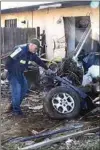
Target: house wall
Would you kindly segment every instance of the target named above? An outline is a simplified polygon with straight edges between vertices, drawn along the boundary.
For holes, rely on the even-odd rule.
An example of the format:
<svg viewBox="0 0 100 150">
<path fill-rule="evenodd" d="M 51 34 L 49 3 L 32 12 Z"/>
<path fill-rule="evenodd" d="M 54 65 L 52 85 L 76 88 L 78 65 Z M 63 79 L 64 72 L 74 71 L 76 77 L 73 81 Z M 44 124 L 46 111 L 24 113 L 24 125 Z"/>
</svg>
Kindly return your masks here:
<svg viewBox="0 0 100 150">
<path fill-rule="evenodd" d="M 18 20 L 18 27 L 22 27 L 23 28 L 27 27 L 27 25 L 22 24 L 21 21 L 25 20 L 29 21 L 28 22 L 28 27 L 35 27 L 39 26 L 41 29 L 41 31 L 44 30 L 46 31 L 47 52 L 47 58 L 51 59 L 58 56 L 59 55 L 60 57 L 64 57 L 65 53 L 65 44 L 66 46 L 65 39 L 64 26 L 63 17 L 67 17 L 84 16 L 90 16 L 92 29 L 92 38 L 94 39 L 98 39 L 99 23 L 99 8 L 91 8 L 88 6 L 79 6 L 77 7 L 64 8 L 54 9 L 55 8 L 51 9 L 39 10 L 31 12 L 27 12 L 8 14 L 2 14 L 1 17 L 1 26 L 4 27 L 4 21 L 7 19 L 13 19 L 17 18 Z"/>
</svg>

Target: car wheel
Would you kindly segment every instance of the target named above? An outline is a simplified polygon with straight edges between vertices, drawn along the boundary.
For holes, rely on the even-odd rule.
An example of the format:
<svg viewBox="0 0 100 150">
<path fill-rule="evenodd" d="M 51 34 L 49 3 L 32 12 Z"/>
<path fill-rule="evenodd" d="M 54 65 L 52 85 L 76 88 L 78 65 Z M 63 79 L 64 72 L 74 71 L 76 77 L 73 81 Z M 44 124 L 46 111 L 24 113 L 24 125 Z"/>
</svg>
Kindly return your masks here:
<svg viewBox="0 0 100 150">
<path fill-rule="evenodd" d="M 58 87 L 54 88 L 50 91 L 49 92 L 45 97 L 44 102 L 43 100 L 44 110 L 49 117 L 53 119 L 67 119 L 65 118 L 69 119 L 74 118 L 78 116 L 80 112 L 80 101 L 81 101 L 79 96 L 72 88 L 66 87 Z"/>
</svg>

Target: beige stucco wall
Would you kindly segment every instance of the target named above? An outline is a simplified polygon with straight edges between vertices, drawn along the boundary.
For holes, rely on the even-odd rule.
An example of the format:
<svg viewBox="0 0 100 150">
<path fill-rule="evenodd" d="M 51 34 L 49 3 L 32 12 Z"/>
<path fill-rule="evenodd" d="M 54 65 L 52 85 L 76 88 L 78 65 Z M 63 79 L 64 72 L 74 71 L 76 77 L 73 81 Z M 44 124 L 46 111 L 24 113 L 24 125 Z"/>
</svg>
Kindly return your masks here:
<svg viewBox="0 0 100 150">
<path fill-rule="evenodd" d="M 55 39 L 55 43 L 60 37 L 63 41 L 65 40 L 64 25 L 62 17 L 86 16 L 86 15 L 89 16 L 89 14 L 91 19 L 92 33 L 92 38 L 98 38 L 97 36 L 99 32 L 99 8 L 94 9 L 87 6 L 83 6 L 81 7 L 77 7 L 54 9 L 48 9 L 50 10 L 44 9 L 46 10 L 41 10 L 30 12 L 19 13 L 7 14 L 2 14 L 1 17 L 1 25 L 3 28 L 4 24 L 4 20 L 9 19 L 13 19 L 17 18 L 18 20 L 18 27 L 27 27 L 27 25 L 24 25 L 20 22 L 27 19 L 29 23 L 28 26 L 29 27 L 35 27 L 40 26 L 41 28 L 41 33 L 43 29 L 44 30 L 46 31 L 47 52 L 47 57 L 50 59 L 57 56 L 57 53 L 58 55 L 63 57 L 65 53 L 64 48 L 59 48 L 61 49 L 56 48 L 54 51 L 54 42 L 53 42 Z M 57 22 L 60 18 L 61 19 L 61 23 L 59 24 L 57 24 Z M 64 46 L 65 45 L 61 46 L 64 47 Z M 33 19 L 33 23 L 32 21 Z M 57 48 L 57 45 L 56 46 Z"/>
</svg>

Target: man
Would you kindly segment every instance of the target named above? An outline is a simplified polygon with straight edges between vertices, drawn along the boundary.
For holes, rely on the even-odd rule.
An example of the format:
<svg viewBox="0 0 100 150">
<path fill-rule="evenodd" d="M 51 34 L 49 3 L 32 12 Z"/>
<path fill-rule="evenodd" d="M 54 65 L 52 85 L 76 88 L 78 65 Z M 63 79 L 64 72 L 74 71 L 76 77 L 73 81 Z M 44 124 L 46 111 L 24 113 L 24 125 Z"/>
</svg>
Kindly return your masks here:
<svg viewBox="0 0 100 150">
<path fill-rule="evenodd" d="M 14 52 L 9 56 L 6 62 L 6 65 L 4 73 L 5 77 L 7 74 L 7 77 L 9 81 L 11 87 L 11 91 L 12 101 L 10 106 L 7 112 L 13 112 L 14 115 L 21 115 L 23 114 L 20 107 L 21 104 L 23 99 L 25 96 L 28 90 L 27 80 L 26 79 L 24 75 L 24 71 L 29 68 L 27 67 L 32 64 L 30 63 L 33 61 L 37 63 L 40 66 L 49 71 L 50 71 L 43 61 L 36 55 L 37 50 L 40 48 L 40 43 L 38 39 L 32 39 L 29 44 L 21 45 L 16 47 Z"/>
</svg>

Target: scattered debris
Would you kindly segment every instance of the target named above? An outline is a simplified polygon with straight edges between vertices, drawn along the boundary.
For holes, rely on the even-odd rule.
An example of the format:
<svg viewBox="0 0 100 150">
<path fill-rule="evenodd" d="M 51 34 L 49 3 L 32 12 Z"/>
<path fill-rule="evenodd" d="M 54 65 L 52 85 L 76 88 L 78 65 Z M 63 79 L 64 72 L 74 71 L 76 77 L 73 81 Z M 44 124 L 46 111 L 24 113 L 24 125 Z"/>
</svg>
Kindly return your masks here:
<svg viewBox="0 0 100 150">
<path fill-rule="evenodd" d="M 27 146 L 34 144 L 35 144 L 34 141 L 26 141 L 25 144 Z"/>
<path fill-rule="evenodd" d="M 6 114 L 2 114 L 1 117 L 2 133 L 1 131 L 2 140 L 3 141 L 1 141 L 4 147 L 7 147 L 7 150 L 11 150 L 11 149 L 15 150 L 19 148 L 18 147 L 22 148 L 29 145 L 26 144 L 27 142 L 28 141 L 24 142 L 14 143 L 10 142 L 5 144 L 3 142 L 9 139 L 9 138 L 20 137 L 18 136 L 22 137 L 31 136 L 32 134 L 31 130 L 32 131 L 34 130 L 38 132 L 39 133 L 35 135 L 37 135 L 44 132 L 54 130 L 58 130 L 62 128 L 63 127 L 67 129 L 68 127 L 68 129 L 73 126 L 75 126 L 77 127 L 76 132 L 79 131 L 80 127 L 83 129 L 94 127 L 99 125 L 99 119 L 97 122 L 95 119 L 95 124 L 93 120 L 93 119 L 87 122 L 84 120 L 85 121 L 73 120 L 69 121 L 65 120 L 63 121 L 51 120 L 44 114 L 39 110 L 40 111 L 36 110 L 35 111 L 33 114 L 32 110 L 29 110 L 29 107 L 33 107 L 33 108 L 37 106 L 42 105 L 42 102 L 40 97 L 41 93 L 38 94 L 38 98 L 36 93 L 35 90 L 32 98 L 32 93 L 30 93 L 31 97 L 31 100 L 29 95 L 27 98 L 22 102 L 24 102 L 22 106 L 23 111 L 26 113 L 27 117 L 27 118 L 23 120 L 23 119 L 16 120 L 16 119 L 8 117 L 8 115 Z M 79 148 L 78 150 L 83 150 L 80 148 L 88 146 L 85 144 L 82 146 L 80 146 L 80 143 L 84 143 L 86 138 L 86 135 L 85 135 L 83 139 L 75 139 L 77 140 L 70 138 L 73 140 L 72 145 L 69 145 L 69 149 L 76 149 L 76 147 L 80 147 Z M 61 150 L 65 150 L 66 148 L 66 144 L 65 142 L 61 142 L 61 143 L 54 144 L 48 148 L 47 147 L 46 150 L 54 150 L 56 149 Z M 8 105 L 8 99 L 5 93 L 4 92 L 5 96 L 6 97 L 2 98 L 2 108 L 4 108 L 5 110 L 7 103 Z M 98 139 L 99 134 L 92 135 L 90 135 L 88 141 L 91 137 L 91 141 L 92 141 L 90 145 L 94 142 L 98 142 L 97 137 Z M 95 115 L 98 110 L 99 112 L 99 108 L 96 110 L 94 110 L 92 115 Z M 73 129 L 71 132 L 71 130 L 66 134 L 73 133 Z M 34 140 L 31 140 L 33 143 L 34 144 Z M 53 137 L 57 137 L 55 134 Z M 43 139 L 45 140 L 49 139 L 47 138 Z M 39 142 L 37 139 L 35 142 Z M 45 150 L 44 148 L 40 150 Z M 64 135 L 66 132 L 62 134 Z M 87 145 L 88 143 L 86 139 Z M 34 98 L 37 97 L 37 99 Z M 90 125 L 94 124 L 93 125 L 93 126 Z M 95 138 L 95 139 L 92 138 L 96 137 Z M 4 111 L 3 109 L 2 111 Z M 83 128 L 82 126 L 83 124 Z M 30 141 L 29 143 L 31 143 Z"/>
<path fill-rule="evenodd" d="M 68 139 L 65 143 L 68 150 L 70 148 L 68 147 L 72 144 L 73 140 L 69 138 Z"/>
<path fill-rule="evenodd" d="M 86 133 L 85 136 L 92 136 L 96 133 Z"/>
<path fill-rule="evenodd" d="M 38 110 L 42 109 L 43 107 L 43 105 L 38 105 L 40 106 L 30 107 L 29 108 L 29 109 Z"/>
<path fill-rule="evenodd" d="M 52 144 L 59 142 L 61 142 L 67 139 L 68 138 L 72 137 L 76 137 L 84 134 L 90 132 L 95 132 L 99 130 L 100 128 L 100 127 L 96 127 L 96 128 L 89 129 L 81 131 L 67 135 L 54 138 L 50 139 L 49 139 L 46 141 L 40 142 L 33 145 L 22 148 L 19 148 L 19 150 L 32 150 L 36 149 L 41 148 L 48 145 L 50 146 Z"/>
<path fill-rule="evenodd" d="M 38 134 L 38 132 L 34 130 L 30 131 L 32 132 L 32 135 L 34 135 Z"/>
</svg>

